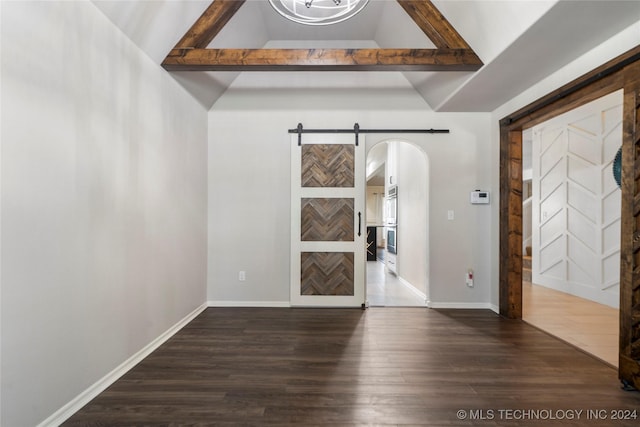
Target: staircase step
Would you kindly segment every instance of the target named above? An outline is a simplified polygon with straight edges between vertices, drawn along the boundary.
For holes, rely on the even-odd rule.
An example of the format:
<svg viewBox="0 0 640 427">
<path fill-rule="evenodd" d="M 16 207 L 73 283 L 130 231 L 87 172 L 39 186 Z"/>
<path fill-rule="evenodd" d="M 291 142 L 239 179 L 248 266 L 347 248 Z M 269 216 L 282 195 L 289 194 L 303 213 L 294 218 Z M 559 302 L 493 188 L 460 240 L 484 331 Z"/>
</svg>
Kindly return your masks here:
<svg viewBox="0 0 640 427">
<path fill-rule="evenodd" d="M 532 257 L 530 256 L 523 256 L 522 258 L 522 262 L 523 268 L 531 269 L 532 267 Z"/>
<path fill-rule="evenodd" d="M 532 280 L 532 273 L 531 269 L 529 269 L 523 268 L 522 273 L 522 280 L 527 282 L 531 282 Z"/>
</svg>

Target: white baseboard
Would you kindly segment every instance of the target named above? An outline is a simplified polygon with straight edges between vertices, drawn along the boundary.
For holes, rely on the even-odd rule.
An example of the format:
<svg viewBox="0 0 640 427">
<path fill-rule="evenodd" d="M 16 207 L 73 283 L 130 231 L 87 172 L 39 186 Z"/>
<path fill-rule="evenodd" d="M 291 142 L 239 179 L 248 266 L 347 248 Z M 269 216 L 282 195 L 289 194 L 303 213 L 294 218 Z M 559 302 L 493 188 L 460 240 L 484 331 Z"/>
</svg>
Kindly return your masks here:
<svg viewBox="0 0 640 427">
<path fill-rule="evenodd" d="M 289 301 L 208 301 L 207 303 L 208 307 L 249 307 L 280 308 L 290 308 L 291 306 Z"/>
<path fill-rule="evenodd" d="M 197 308 L 161 335 L 91 386 L 57 411 L 38 425 L 37 427 L 59 426 L 60 425 L 126 373 L 170 338 L 192 320 L 206 309 L 208 305 L 204 304 Z"/>
<path fill-rule="evenodd" d="M 421 300 L 425 302 L 425 306 L 427 306 L 427 295 L 416 288 L 407 281 L 401 277 L 397 276 L 401 284 L 402 284 L 410 291 L 416 295 L 421 298 Z"/>
<path fill-rule="evenodd" d="M 489 309 L 495 311 L 492 304 L 488 303 L 466 303 L 460 302 L 458 303 L 454 302 L 450 303 L 446 302 L 431 302 L 429 307 L 436 309 Z"/>
<path fill-rule="evenodd" d="M 496 314 L 500 314 L 500 311 L 498 306 L 493 304 L 489 304 L 491 310 L 495 312 Z"/>
</svg>

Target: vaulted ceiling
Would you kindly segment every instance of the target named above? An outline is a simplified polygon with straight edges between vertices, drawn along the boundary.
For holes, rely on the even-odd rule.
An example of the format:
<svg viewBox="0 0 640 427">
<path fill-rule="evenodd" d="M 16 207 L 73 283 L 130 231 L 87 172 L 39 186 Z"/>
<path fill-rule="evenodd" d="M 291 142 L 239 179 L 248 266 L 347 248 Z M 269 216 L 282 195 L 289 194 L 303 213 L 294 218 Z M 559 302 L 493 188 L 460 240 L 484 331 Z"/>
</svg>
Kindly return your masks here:
<svg viewBox="0 0 640 427">
<path fill-rule="evenodd" d="M 484 64 L 478 71 L 454 71 L 424 67 L 388 67 L 391 71 L 384 71 L 384 67 L 361 67 L 359 71 L 347 71 L 337 68 L 327 71 L 304 71 L 304 67 L 291 67 L 286 71 L 265 71 L 245 66 L 227 67 L 201 69 L 206 71 L 170 71 L 176 80 L 208 109 L 228 89 L 304 89 L 409 89 L 418 92 L 430 107 L 439 111 L 491 111 L 532 85 L 617 33 L 640 20 L 640 1 L 472 0 L 432 0 L 432 2 Z M 434 43 L 396 0 L 371 0 L 362 12 L 350 20 L 329 26 L 311 27 L 289 22 L 272 9 L 266 0 L 247 0 L 203 48 L 236 52 L 240 49 L 296 49 L 302 52 L 317 49 L 338 52 L 347 49 L 362 49 L 367 52 L 386 50 L 406 53 L 409 49 L 435 52 L 443 47 L 438 41 Z M 100 10 L 155 62 L 160 65 L 176 45 L 211 4 L 211 0 L 92 0 Z"/>
</svg>

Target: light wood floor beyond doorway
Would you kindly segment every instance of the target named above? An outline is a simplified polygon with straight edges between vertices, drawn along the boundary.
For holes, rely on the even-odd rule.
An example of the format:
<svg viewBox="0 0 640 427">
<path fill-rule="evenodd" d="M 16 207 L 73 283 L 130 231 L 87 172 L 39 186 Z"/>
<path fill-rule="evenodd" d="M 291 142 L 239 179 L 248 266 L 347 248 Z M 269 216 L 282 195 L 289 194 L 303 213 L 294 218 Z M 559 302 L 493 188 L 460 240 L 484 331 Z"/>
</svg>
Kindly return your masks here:
<svg viewBox="0 0 640 427">
<path fill-rule="evenodd" d="M 640 393 L 621 390 L 616 371 L 604 363 L 521 321 L 506 320 L 486 310 L 441 310 L 418 308 L 324 309 L 209 308 L 148 357 L 66 422 L 64 426 L 131 426 L 204 425 L 303 426 L 415 425 L 432 426 L 557 426 L 638 426 L 638 420 L 611 420 L 610 410 L 636 410 L 640 405 Z M 518 421 L 525 414 L 557 417 L 552 421 Z M 588 409 L 606 410 L 607 419 L 586 419 Z M 558 414 L 572 413 L 572 420 L 558 420 Z"/>
<path fill-rule="evenodd" d="M 617 368 L 618 364 L 619 336 L 619 310 L 539 285 L 533 285 L 529 282 L 523 282 L 523 320 L 587 352 Z"/>
</svg>

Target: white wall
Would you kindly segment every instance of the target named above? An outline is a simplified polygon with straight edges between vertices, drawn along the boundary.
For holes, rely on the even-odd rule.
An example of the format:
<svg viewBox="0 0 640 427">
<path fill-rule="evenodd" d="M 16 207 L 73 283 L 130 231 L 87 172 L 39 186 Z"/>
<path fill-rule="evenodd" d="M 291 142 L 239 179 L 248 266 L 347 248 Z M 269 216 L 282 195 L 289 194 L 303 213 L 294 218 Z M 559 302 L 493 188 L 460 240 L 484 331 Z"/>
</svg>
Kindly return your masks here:
<svg viewBox="0 0 640 427">
<path fill-rule="evenodd" d="M 169 75 L 134 46 L 92 3 L 85 1 L 3 2 L 2 6 L 2 224 L 1 381 L 3 426 L 34 426 L 47 418 L 204 303 L 206 292 L 206 112 Z"/>
<path fill-rule="evenodd" d="M 622 91 L 617 91 L 538 125 L 532 128 L 533 138 L 533 207 L 532 214 L 533 237 L 533 283 L 545 286 L 617 308 L 619 304 L 620 232 L 621 214 L 621 193 L 612 175 L 612 164 L 616 154 L 622 143 Z"/>
<path fill-rule="evenodd" d="M 213 304 L 272 305 L 288 305 L 289 298 L 290 140 L 287 131 L 302 122 L 305 128 L 352 128 L 355 121 L 363 128 L 450 128 L 451 134 L 417 135 L 410 140 L 428 153 L 432 162 L 431 179 L 431 277 L 432 301 L 443 306 L 488 306 L 492 281 L 488 257 L 491 233 L 489 209 L 469 205 L 469 192 L 475 188 L 486 188 L 490 180 L 488 150 L 490 122 L 488 114 L 440 114 L 432 112 L 415 92 L 359 91 L 327 91 L 230 89 L 214 106 L 209 115 L 209 247 L 208 298 Z M 391 134 L 367 134 L 367 147 L 399 136 Z M 470 289 L 464 285 L 464 275 L 468 267 L 476 268 L 476 288 Z M 455 221 L 446 221 L 449 208 L 457 213 Z M 247 271 L 246 281 L 238 282 L 239 270 Z"/>
<path fill-rule="evenodd" d="M 577 78 L 638 45 L 640 38 L 640 20 L 629 27 L 552 74 L 524 91 L 519 95 L 492 112 L 491 145 L 490 160 L 492 167 L 491 177 L 492 187 L 495 191 L 499 190 L 499 155 L 500 151 L 499 120 L 547 94 Z M 493 270 L 493 275 L 496 279 L 491 295 L 492 304 L 498 305 L 499 295 L 498 273 L 499 265 L 499 235 L 497 231 L 493 237 L 491 256 L 491 263 Z M 499 203 L 494 203 L 492 209 L 492 228 L 498 231 L 499 223 Z"/>
<path fill-rule="evenodd" d="M 398 187 L 397 248 L 397 275 L 426 295 L 429 302 L 428 276 L 429 272 L 428 236 L 428 201 L 429 193 L 428 160 L 424 151 L 407 141 L 392 140 L 388 142 L 390 152 L 394 153 L 395 158 L 394 177 L 394 182 Z"/>
</svg>

